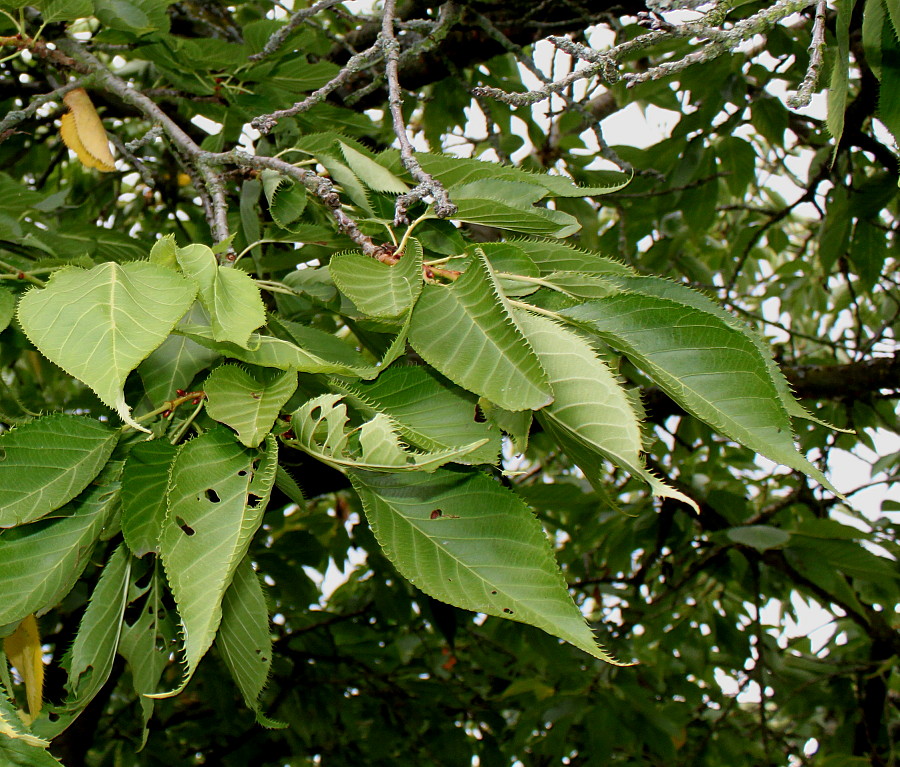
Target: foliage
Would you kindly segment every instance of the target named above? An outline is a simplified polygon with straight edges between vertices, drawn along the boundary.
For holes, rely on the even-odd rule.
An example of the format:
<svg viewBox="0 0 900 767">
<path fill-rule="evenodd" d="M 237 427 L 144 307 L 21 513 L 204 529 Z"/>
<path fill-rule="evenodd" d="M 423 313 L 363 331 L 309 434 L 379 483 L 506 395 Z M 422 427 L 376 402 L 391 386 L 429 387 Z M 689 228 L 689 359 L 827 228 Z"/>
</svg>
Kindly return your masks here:
<svg viewBox="0 0 900 767">
<path fill-rule="evenodd" d="M 865 515 L 855 500 L 867 478 L 839 493 L 826 474 L 831 450 L 870 447 L 898 427 L 897 154 L 898 5 L 892 0 L 723 4 L 680 19 L 661 0 L 650 8 L 510 3 L 381 4 L 369 14 L 326 0 L 305 7 L 136 0 L 0 0 L 0 278 L 0 633 L 5 637 L 0 700 L 0 762 L 20 765 L 473 764 L 847 765 L 897 763 L 897 502 Z M 675 115 L 672 130 L 648 148 L 606 144 L 604 122 L 642 110 Z M 872 486 L 895 482 L 899 453 L 872 462 Z M 785 633 L 813 605 L 830 634 Z M 826 118 L 804 109 L 822 81 L 829 83 Z M 336 590 L 334 568 L 357 562 Z"/>
</svg>

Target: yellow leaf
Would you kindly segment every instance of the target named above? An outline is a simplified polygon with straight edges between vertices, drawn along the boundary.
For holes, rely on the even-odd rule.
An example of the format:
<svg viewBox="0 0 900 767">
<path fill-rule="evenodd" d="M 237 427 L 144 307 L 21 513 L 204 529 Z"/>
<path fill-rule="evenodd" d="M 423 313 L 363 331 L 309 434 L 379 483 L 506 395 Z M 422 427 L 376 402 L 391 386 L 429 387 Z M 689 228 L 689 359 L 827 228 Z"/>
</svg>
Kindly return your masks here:
<svg viewBox="0 0 900 767">
<path fill-rule="evenodd" d="M 44 674 L 41 645 L 37 622 L 34 615 L 28 615 L 20 624 L 14 633 L 4 638 L 4 650 L 10 662 L 17 670 L 25 685 L 29 713 L 32 721 L 37 717 L 42 707 L 42 697 Z"/>
<path fill-rule="evenodd" d="M 67 147 L 76 153 L 79 159 L 86 167 L 95 168 L 104 172 L 115 171 L 114 159 L 110 151 L 107 133 L 86 91 L 81 88 L 67 92 L 63 99 L 71 111 L 62 116 L 60 134 Z"/>
</svg>

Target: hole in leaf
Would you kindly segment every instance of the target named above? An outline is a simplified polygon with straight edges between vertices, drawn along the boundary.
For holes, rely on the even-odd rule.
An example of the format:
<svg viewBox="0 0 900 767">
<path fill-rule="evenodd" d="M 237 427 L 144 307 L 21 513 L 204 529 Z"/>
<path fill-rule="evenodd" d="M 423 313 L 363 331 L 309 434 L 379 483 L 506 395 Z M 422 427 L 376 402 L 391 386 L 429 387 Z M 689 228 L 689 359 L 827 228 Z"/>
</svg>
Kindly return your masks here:
<svg viewBox="0 0 900 767">
<path fill-rule="evenodd" d="M 242 477 L 246 476 L 248 472 L 247 471 L 242 469 L 237 472 L 237 476 Z"/>
<path fill-rule="evenodd" d="M 512 609 L 508 608 L 503 608 L 503 612 L 510 615 L 514 614 L 514 611 Z"/>
<path fill-rule="evenodd" d="M 152 568 L 148 568 L 146 572 L 137 579 L 134 584 L 135 588 L 139 589 L 143 589 L 150 585 L 152 578 L 154 572 Z"/>
<path fill-rule="evenodd" d="M 431 512 L 430 517 L 431 520 L 437 519 L 441 517 L 443 513 L 441 509 L 436 509 Z"/>
<path fill-rule="evenodd" d="M 498 592 L 496 590 L 492 590 L 491 593 L 491 595 L 497 595 Z"/>
<path fill-rule="evenodd" d="M 205 495 L 208 500 L 213 503 L 220 503 L 220 498 L 214 489 L 209 488 L 205 491 Z"/>
<path fill-rule="evenodd" d="M 195 534 L 195 530 L 186 523 L 185 520 L 178 516 L 176 516 L 175 520 L 177 524 L 184 533 L 189 536 L 193 536 Z"/>
<path fill-rule="evenodd" d="M 321 406 L 315 406 L 310 412 L 310 420 L 319 420 L 323 414 L 323 410 Z"/>
</svg>

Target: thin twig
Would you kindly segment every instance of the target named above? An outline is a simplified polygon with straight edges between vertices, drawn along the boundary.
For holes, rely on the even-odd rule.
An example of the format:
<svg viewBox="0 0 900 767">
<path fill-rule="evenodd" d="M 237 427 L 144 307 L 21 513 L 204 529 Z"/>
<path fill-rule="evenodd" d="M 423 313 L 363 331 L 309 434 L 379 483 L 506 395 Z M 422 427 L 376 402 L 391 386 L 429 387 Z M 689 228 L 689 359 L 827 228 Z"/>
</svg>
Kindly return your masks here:
<svg viewBox="0 0 900 767">
<path fill-rule="evenodd" d="M 816 12 L 811 37 L 811 43 L 808 49 L 810 60 L 806 74 L 796 93 L 787 99 L 787 105 L 792 108 L 797 109 L 810 105 L 813 91 L 817 84 L 824 59 L 825 39 L 826 0 L 819 0 L 816 7 Z"/>
<path fill-rule="evenodd" d="M 274 53 L 286 40 L 295 29 L 307 19 L 316 14 L 338 4 L 342 0 L 320 0 L 307 8 L 303 8 L 295 12 L 285 25 L 272 34 L 260 52 L 249 56 L 250 61 L 256 62 Z"/>
<path fill-rule="evenodd" d="M 434 210 L 439 219 L 454 215 L 457 210 L 442 183 L 424 171 L 416 158 L 406 130 L 406 124 L 402 111 L 402 100 L 399 82 L 400 45 L 394 33 L 395 13 L 396 0 L 385 0 L 380 41 L 385 60 L 385 68 L 389 97 L 389 104 L 394 132 L 400 144 L 400 155 L 404 166 L 418 184 L 414 189 L 398 197 L 395 206 L 395 225 L 408 224 L 407 210 L 412 204 L 430 195 L 434 198 Z"/>
</svg>

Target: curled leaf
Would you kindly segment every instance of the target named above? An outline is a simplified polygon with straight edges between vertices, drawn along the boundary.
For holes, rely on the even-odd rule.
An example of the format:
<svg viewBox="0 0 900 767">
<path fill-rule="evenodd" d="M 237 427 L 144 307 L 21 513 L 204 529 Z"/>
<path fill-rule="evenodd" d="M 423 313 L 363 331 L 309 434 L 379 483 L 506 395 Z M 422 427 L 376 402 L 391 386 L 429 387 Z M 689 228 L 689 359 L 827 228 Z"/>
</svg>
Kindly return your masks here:
<svg viewBox="0 0 900 767">
<path fill-rule="evenodd" d="M 111 172 L 115 170 L 115 161 L 110 151 L 107 134 L 98 114 L 86 91 L 81 87 L 65 93 L 63 100 L 70 110 L 61 119 L 60 135 L 67 147 L 75 152 L 82 164 L 89 168 L 95 168 L 103 172 Z"/>
</svg>

